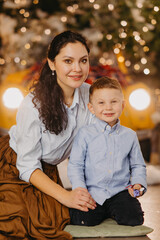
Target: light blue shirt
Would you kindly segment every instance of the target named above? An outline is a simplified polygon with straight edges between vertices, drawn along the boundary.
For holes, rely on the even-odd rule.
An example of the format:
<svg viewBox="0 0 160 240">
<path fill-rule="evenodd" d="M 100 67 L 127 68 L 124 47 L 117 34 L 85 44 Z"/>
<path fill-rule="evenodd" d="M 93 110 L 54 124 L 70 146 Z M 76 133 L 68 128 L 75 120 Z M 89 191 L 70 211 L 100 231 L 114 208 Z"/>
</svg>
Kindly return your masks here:
<svg viewBox="0 0 160 240">
<path fill-rule="evenodd" d="M 81 128 L 74 140 L 68 166 L 68 176 L 71 182 L 73 189 L 80 187 L 87 188 L 94 200 L 101 205 L 103 204 L 105 200 L 110 198 L 121 191 L 125 190 L 131 183 L 133 185 L 138 183 L 147 188 L 146 179 L 146 167 L 140 148 L 139 142 L 136 133 L 132 130 L 123 126 L 121 126 L 119 122 L 111 128 L 107 123 L 96 118 L 95 123 Z"/>
<path fill-rule="evenodd" d="M 66 107 L 68 115 L 68 124 L 67 129 L 58 135 L 52 134 L 48 131 L 44 132 L 45 128 L 44 125 L 39 118 L 39 112 L 34 106 L 32 102 L 32 94 L 27 95 L 21 105 L 18 112 L 17 117 L 17 124 L 12 127 L 9 132 L 10 138 L 10 145 L 13 150 L 17 153 L 17 167 L 19 171 L 21 179 L 29 183 L 29 179 L 33 171 L 38 168 L 42 170 L 41 160 L 42 160 L 50 164 L 56 165 L 68 157 L 70 153 L 73 139 L 81 126 L 85 125 L 91 121 L 92 117 L 87 107 L 87 104 L 89 100 L 89 85 L 85 83 L 80 87 L 75 90 L 73 102 L 70 108 Z"/>
</svg>

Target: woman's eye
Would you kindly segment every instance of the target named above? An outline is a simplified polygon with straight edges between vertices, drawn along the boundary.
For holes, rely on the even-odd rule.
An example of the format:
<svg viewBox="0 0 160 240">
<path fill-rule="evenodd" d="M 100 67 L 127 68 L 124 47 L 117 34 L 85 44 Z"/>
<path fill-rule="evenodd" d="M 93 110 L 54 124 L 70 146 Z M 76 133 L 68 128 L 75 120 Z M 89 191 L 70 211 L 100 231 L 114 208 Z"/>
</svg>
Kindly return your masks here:
<svg viewBox="0 0 160 240">
<path fill-rule="evenodd" d="M 83 59 L 82 62 L 85 63 L 89 60 L 87 59 Z"/>
<path fill-rule="evenodd" d="M 65 61 L 64 59 L 65 63 L 70 64 L 71 62 L 71 60 L 69 59 L 65 59 Z"/>
<path fill-rule="evenodd" d="M 103 104 L 103 102 L 99 102 L 99 104 Z"/>
<path fill-rule="evenodd" d="M 118 101 L 114 100 L 113 99 L 112 103 L 116 103 Z"/>
</svg>

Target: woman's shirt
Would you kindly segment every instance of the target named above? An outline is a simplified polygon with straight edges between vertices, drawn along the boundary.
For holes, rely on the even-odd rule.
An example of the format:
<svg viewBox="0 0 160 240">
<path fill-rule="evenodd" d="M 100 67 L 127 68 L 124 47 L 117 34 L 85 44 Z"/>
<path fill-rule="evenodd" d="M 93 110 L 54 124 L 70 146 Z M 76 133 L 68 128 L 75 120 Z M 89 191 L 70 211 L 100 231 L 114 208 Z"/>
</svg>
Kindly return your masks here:
<svg viewBox="0 0 160 240">
<path fill-rule="evenodd" d="M 19 109 L 17 115 L 17 124 L 12 127 L 9 132 L 10 138 L 10 146 L 17 154 L 17 167 L 20 173 L 20 178 L 28 183 L 31 175 L 34 170 L 38 168 L 42 170 L 41 160 L 51 164 L 55 165 L 59 163 L 68 157 L 70 153 L 73 139 L 77 132 L 80 127 L 89 123 L 92 119 L 92 115 L 87 108 L 87 104 L 89 100 L 89 85 L 85 83 L 80 87 L 75 90 L 73 102 L 70 108 L 66 107 L 68 115 L 68 125 L 66 129 L 58 135 L 52 134 L 48 131 L 45 131 L 45 126 L 39 118 L 39 113 L 37 109 L 34 105 L 32 101 L 33 96 L 31 93 L 26 96 Z"/>
</svg>

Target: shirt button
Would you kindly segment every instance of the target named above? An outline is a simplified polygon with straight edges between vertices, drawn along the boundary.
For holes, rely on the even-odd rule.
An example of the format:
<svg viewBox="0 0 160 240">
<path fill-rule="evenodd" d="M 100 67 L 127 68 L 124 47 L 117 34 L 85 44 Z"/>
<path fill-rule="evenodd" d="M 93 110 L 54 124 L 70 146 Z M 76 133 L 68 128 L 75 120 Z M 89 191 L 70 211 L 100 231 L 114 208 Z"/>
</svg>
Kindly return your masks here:
<svg viewBox="0 0 160 240">
<path fill-rule="evenodd" d="M 108 153 L 111 155 L 112 153 L 113 152 Z"/>
<path fill-rule="evenodd" d="M 109 173 L 111 173 L 111 170 L 108 170 Z"/>
<path fill-rule="evenodd" d="M 111 133 L 108 135 L 111 136 Z"/>
</svg>

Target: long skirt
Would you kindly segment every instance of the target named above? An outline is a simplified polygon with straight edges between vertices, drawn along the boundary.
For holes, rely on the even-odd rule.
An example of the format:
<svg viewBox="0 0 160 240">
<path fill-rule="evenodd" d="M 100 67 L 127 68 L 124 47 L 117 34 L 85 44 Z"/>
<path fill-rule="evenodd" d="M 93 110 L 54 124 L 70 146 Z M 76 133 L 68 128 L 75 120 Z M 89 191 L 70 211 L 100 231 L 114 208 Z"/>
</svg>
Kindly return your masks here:
<svg viewBox="0 0 160 240">
<path fill-rule="evenodd" d="M 61 240 L 72 239 L 71 235 L 63 230 L 66 225 L 70 222 L 69 212 L 67 207 L 63 206 L 63 205 L 53 198 L 43 193 L 29 183 L 26 182 L 19 179 L 19 173 L 16 167 L 16 163 L 17 155 L 9 145 L 9 135 L 0 138 L 0 239 L 5 240 L 21 240 L 19 239 L 28 240 L 37 240 L 54 239 Z M 57 167 L 43 162 L 42 164 L 43 170 L 53 181 L 61 185 L 61 181 L 59 177 Z"/>
</svg>

